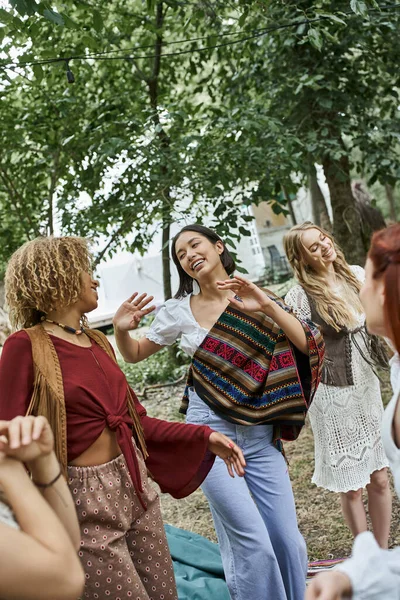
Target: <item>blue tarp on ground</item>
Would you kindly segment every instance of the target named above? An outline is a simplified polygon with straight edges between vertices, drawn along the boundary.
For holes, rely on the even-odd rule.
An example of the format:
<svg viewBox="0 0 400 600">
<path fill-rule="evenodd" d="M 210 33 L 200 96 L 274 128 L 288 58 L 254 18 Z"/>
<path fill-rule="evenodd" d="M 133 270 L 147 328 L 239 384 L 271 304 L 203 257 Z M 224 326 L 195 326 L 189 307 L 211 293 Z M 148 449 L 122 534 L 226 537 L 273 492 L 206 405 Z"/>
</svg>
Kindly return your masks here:
<svg viewBox="0 0 400 600">
<path fill-rule="evenodd" d="M 221 558 L 218 545 L 197 534 L 174 527 L 170 525 L 165 525 L 169 547 L 173 561 L 179 600 L 231 600 L 225 581 Z"/>
</svg>

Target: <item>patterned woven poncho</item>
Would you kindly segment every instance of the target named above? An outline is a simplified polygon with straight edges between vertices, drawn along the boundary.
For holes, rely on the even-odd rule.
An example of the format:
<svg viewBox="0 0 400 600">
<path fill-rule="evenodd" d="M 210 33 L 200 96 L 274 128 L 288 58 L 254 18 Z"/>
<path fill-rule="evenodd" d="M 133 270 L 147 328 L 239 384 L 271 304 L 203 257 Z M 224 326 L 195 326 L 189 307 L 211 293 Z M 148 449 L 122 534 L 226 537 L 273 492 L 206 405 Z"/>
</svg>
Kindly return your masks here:
<svg viewBox="0 0 400 600">
<path fill-rule="evenodd" d="M 179 411 L 185 413 L 188 405 L 188 387 L 193 386 L 200 397 L 211 409 L 230 422 L 243 425 L 274 424 L 274 439 L 295 440 L 304 424 L 306 413 L 319 383 L 324 352 L 324 343 L 318 327 L 310 321 L 300 320 L 306 334 L 309 351 L 308 356 L 300 352 L 291 344 L 282 330 L 274 321 L 261 312 L 251 313 L 229 305 L 221 315 L 193 356 L 184 397 Z M 272 297 L 284 309 L 291 312 L 286 305 Z"/>
</svg>

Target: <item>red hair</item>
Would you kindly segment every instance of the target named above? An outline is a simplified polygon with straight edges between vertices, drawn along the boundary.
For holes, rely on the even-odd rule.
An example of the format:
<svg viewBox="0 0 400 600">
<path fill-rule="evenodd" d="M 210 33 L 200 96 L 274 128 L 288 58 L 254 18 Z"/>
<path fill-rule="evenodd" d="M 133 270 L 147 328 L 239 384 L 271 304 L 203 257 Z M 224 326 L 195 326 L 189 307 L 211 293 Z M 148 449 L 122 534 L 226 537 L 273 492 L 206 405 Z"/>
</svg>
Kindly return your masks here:
<svg viewBox="0 0 400 600">
<path fill-rule="evenodd" d="M 400 222 L 374 233 L 372 238 L 368 258 L 372 261 L 374 269 L 373 279 L 383 278 L 385 293 L 385 297 L 384 310 L 386 325 L 391 334 L 395 345 L 396 350 L 400 353 Z"/>
</svg>

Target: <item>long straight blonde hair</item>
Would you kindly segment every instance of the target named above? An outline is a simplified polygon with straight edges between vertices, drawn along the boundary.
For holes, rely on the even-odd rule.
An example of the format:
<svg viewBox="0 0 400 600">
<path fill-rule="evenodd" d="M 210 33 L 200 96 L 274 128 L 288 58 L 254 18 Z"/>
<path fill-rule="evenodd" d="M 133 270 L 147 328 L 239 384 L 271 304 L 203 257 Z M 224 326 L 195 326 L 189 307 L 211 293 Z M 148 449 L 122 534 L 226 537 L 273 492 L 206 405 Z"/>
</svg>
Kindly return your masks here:
<svg viewBox="0 0 400 600">
<path fill-rule="evenodd" d="M 361 284 L 348 265 L 341 250 L 335 242 L 331 234 L 322 228 L 311 222 L 307 221 L 291 228 L 284 237 L 284 247 L 286 255 L 298 282 L 314 301 L 317 312 L 325 322 L 333 327 L 337 331 L 344 327 L 353 328 L 356 324 L 356 318 L 351 307 L 361 314 L 363 311 L 359 296 Z M 335 271 L 343 290 L 340 295 L 334 293 L 324 278 L 307 263 L 306 252 L 302 239 L 303 233 L 311 229 L 316 229 L 331 240 L 337 255 L 333 265 Z"/>
</svg>

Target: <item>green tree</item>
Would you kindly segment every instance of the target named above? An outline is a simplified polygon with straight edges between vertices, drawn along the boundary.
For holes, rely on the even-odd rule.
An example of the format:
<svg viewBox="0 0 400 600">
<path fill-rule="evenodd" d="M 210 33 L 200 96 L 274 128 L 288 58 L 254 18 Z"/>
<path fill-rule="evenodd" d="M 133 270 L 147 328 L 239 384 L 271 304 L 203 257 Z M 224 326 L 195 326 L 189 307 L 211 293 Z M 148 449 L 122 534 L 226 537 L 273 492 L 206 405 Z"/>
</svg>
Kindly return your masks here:
<svg viewBox="0 0 400 600">
<path fill-rule="evenodd" d="M 4 17 L 7 33 L 15 46 L 23 47 L 29 39 L 30 49 L 18 58 L 12 72 L 22 74 L 8 80 L 2 92 L 3 103 L 0 109 L 5 120 L 21 122 L 22 132 L 20 139 L 13 138 L 11 125 L 3 147 L 24 158 L 28 150 L 28 140 L 34 135 L 32 154 L 33 166 L 44 156 L 44 175 L 40 190 L 33 190 L 28 173 L 17 160 L 10 167 L 10 179 L 19 181 L 26 192 L 24 203 L 28 213 L 36 215 L 36 229 L 24 232 L 26 238 L 40 231 L 52 231 L 52 219 L 55 213 L 60 216 L 63 231 L 108 238 L 100 255 L 113 252 L 133 230 L 135 234 L 128 244 L 129 248 L 144 251 L 152 237 L 157 223 L 162 222 L 163 241 L 164 287 L 166 297 L 170 296 L 168 239 L 170 221 L 214 211 L 217 227 L 221 233 L 232 236 L 247 235 L 248 231 L 240 225 L 250 218 L 242 213 L 242 205 L 252 197 L 246 186 L 255 171 L 246 168 L 247 159 L 238 145 L 230 144 L 223 148 L 224 137 L 233 133 L 221 130 L 213 103 L 214 91 L 204 85 L 204 72 L 212 72 L 213 59 L 209 54 L 189 55 L 174 58 L 161 55 L 165 36 L 171 42 L 180 37 L 181 23 L 187 20 L 186 37 L 206 33 L 207 23 L 203 12 L 175 2 L 149 2 L 145 7 L 140 1 L 107 3 L 107 14 L 78 3 L 68 5 L 68 14 L 39 10 L 25 19 Z M 24 66 L 34 57 L 45 60 L 57 56 L 85 55 L 89 51 L 118 47 L 125 54 L 131 53 L 139 38 L 150 58 L 115 60 L 111 53 L 106 60 L 66 60 L 55 64 Z M 65 69 L 74 71 L 76 83 L 66 86 Z M 119 176 L 105 186 L 106 177 L 118 170 Z M 229 123 L 236 133 L 242 114 Z M 7 209 L 9 190 L 3 188 L 3 202 Z M 84 191 L 87 200 L 83 206 L 77 200 Z M 16 106 L 12 119 L 7 111 L 10 104 Z M 35 118 L 40 124 L 41 137 L 35 130 Z M 17 4 L 17 10 L 26 10 L 26 4 Z M 39 212 L 33 202 L 33 197 L 38 199 Z"/>
<path fill-rule="evenodd" d="M 313 1 L 304 0 L 299 2 L 248 3 L 247 23 L 285 23 L 289 15 L 299 23 L 297 27 L 277 29 L 249 49 L 230 47 L 230 60 L 218 61 L 220 79 L 226 104 L 237 107 L 237 98 L 241 98 L 242 105 L 252 103 L 255 110 L 264 111 L 280 125 L 279 143 L 285 137 L 287 142 L 280 146 L 275 143 L 275 150 L 282 162 L 280 172 L 307 175 L 310 162 L 322 164 L 331 195 L 334 233 L 350 261 L 362 263 L 369 240 L 364 238 L 361 220 L 351 190 L 351 170 L 360 173 L 367 167 L 371 177 L 382 180 L 390 176 L 389 168 L 398 164 L 398 150 L 396 142 L 399 134 L 397 57 L 400 49 L 397 33 L 400 13 L 375 10 L 368 13 L 366 3 L 353 1 L 350 6 L 357 12 L 349 14 L 349 2 Z M 268 176 L 264 184 L 269 187 L 269 196 L 279 195 L 282 181 Z M 297 153 L 288 152 L 290 138 L 299 140 Z M 355 148 L 361 150 L 359 162 L 351 164 Z M 273 174 L 278 175 L 280 170 L 274 169 Z M 260 142 L 265 148 L 265 137 Z M 370 7 L 379 7 L 375 1 Z"/>
<path fill-rule="evenodd" d="M 1 116 L 10 123 L 3 147 L 8 157 L 30 157 L 32 168 L 24 170 L 18 158 L 6 163 L 10 180 L 26 193 L 23 203 L 36 228 L 29 228 L 15 216 L 15 229 L 7 253 L 19 237 L 51 230 L 54 214 L 60 215 L 63 230 L 105 239 L 101 255 L 115 251 L 122 243 L 144 252 L 159 222 L 164 232 L 165 297 L 169 297 L 168 252 L 169 225 L 172 220 L 199 217 L 212 210 L 221 235 L 248 235 L 241 206 L 270 198 L 276 212 L 287 211 L 287 202 L 309 171 L 310 161 L 323 163 L 331 193 L 334 212 L 334 229 L 350 260 L 362 260 L 361 232 L 350 188 L 350 170 L 367 163 L 370 175 L 388 176 L 383 170 L 382 144 L 375 143 L 372 155 L 367 146 L 373 142 L 377 122 L 384 132 L 385 148 L 396 133 L 396 99 L 387 89 L 398 76 L 393 70 L 398 41 L 389 37 L 398 25 L 394 13 L 367 13 L 365 2 L 282 2 L 272 1 L 223 3 L 218 1 L 195 2 L 161 1 L 100 2 L 94 7 L 82 1 L 55 3 L 51 11 L 45 3 L 22 0 L 13 2 L 14 12 L 0 11 L 1 33 L 5 53 L 13 46 L 22 53 L 11 73 L 22 73 L 5 81 L 0 100 Z M 0 178 L 0 207 L 10 215 L 11 191 Z M 38 59 L 48 60 L 63 56 L 62 63 L 29 66 L 22 63 Z M 44 166 L 37 175 L 37 188 L 33 188 L 35 163 L 44 159 Z M 351 165 L 355 147 L 361 149 L 362 162 Z M 42 137 L 36 131 L 31 111 L 38 115 Z M 13 121 L 21 125 L 20 135 L 13 137 Z M 240 37 L 254 39 L 228 46 L 226 40 L 240 41 Z M 73 71 L 76 83 L 68 86 L 66 77 Z M 15 112 L 11 115 L 9 105 L 15 101 Z M 183 38 L 194 41 L 173 45 Z M 358 15 L 344 14 L 351 7 Z M 216 47 L 199 52 L 199 46 Z M 77 201 L 84 191 L 85 204 Z M 394 164 L 394 153 L 385 159 Z"/>
</svg>

